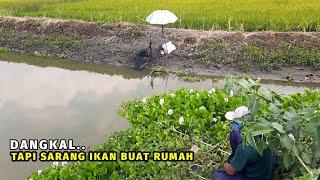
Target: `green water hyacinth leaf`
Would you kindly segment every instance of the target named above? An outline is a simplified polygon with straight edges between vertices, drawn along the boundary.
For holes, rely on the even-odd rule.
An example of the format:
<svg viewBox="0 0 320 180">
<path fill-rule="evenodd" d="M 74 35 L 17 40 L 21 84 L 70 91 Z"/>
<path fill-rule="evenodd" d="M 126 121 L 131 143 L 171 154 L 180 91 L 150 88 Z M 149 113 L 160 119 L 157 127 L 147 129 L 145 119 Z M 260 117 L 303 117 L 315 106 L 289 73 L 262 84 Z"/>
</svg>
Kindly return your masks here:
<svg viewBox="0 0 320 180">
<path fill-rule="evenodd" d="M 226 93 L 230 92 L 232 89 L 236 81 L 236 79 L 234 78 L 228 78 L 225 85 L 224 90 Z"/>
<path fill-rule="evenodd" d="M 315 157 L 319 158 L 320 156 L 320 125 L 319 119 L 315 118 L 311 119 L 307 127 L 307 131 L 308 133 L 312 138 L 313 142 L 312 147 L 313 145 L 313 153 Z"/>
<path fill-rule="evenodd" d="M 313 143 L 312 147 L 313 145 L 312 152 L 313 150 L 314 160 L 315 161 L 320 158 L 320 128 L 318 125 L 314 130 L 312 134 Z"/>
<path fill-rule="evenodd" d="M 307 153 L 303 152 L 302 152 L 301 157 L 303 161 L 307 164 L 311 164 L 311 158 Z"/>
<path fill-rule="evenodd" d="M 296 146 L 292 141 L 287 135 L 281 135 L 280 137 L 280 141 L 285 148 L 289 151 L 291 151 L 294 155 L 298 155 L 298 150 Z"/>
<path fill-rule="evenodd" d="M 110 179 L 113 180 L 118 180 L 120 177 L 118 172 L 116 171 L 115 171 L 111 174 Z"/>
<path fill-rule="evenodd" d="M 268 90 L 263 88 L 259 88 L 258 93 L 258 94 L 267 100 L 271 101 L 272 99 L 272 92 Z"/>
<path fill-rule="evenodd" d="M 290 111 L 285 111 L 283 115 L 283 119 L 287 120 L 286 124 L 285 125 L 285 129 L 286 131 L 290 131 L 301 122 L 301 117 L 293 111 L 292 110 Z"/>
<path fill-rule="evenodd" d="M 255 136 L 267 134 L 273 131 L 273 129 L 267 124 L 266 124 L 259 122 L 257 122 L 253 124 L 250 127 L 250 128 L 252 136 Z"/>
<path fill-rule="evenodd" d="M 257 135 L 255 135 L 251 132 L 248 132 L 246 135 L 246 143 L 253 147 L 258 151 L 259 155 L 262 155 L 264 150 L 267 146 L 267 144 L 262 140 L 258 140 L 258 141 L 257 143 L 254 137 Z"/>
<path fill-rule="evenodd" d="M 299 115 L 311 115 L 309 114 L 314 115 L 313 113 L 316 113 L 314 109 L 315 108 L 306 107 L 308 108 L 304 108 L 299 111 Z"/>
<path fill-rule="evenodd" d="M 249 82 L 245 79 L 242 79 L 237 82 L 238 84 L 239 85 L 243 88 L 248 90 L 251 89 L 252 86 L 255 86 L 253 84 Z"/>
<path fill-rule="evenodd" d="M 257 149 L 258 153 L 262 156 L 262 155 L 264 151 L 267 147 L 267 145 L 265 141 L 263 140 L 258 140 L 258 142 L 256 144 Z"/>
<path fill-rule="evenodd" d="M 274 122 L 272 122 L 271 125 L 273 128 L 277 130 L 281 133 L 285 133 L 285 132 L 282 125 L 278 123 Z"/>
<path fill-rule="evenodd" d="M 251 113 L 252 117 L 256 117 L 255 116 L 260 109 L 261 107 L 262 102 L 259 98 L 258 101 L 253 95 L 249 95 L 248 98 L 249 106 L 248 106 L 250 110 L 250 115 Z"/>
<path fill-rule="evenodd" d="M 300 118 L 294 118 L 286 122 L 284 130 L 285 129 L 287 131 L 291 131 L 295 126 L 300 125 L 298 124 L 302 121 L 301 120 Z"/>
<path fill-rule="evenodd" d="M 201 111 L 206 111 L 207 110 L 206 107 L 202 106 L 198 109 Z"/>
<path fill-rule="evenodd" d="M 290 153 L 284 153 L 282 160 L 283 160 L 283 163 L 286 169 L 289 169 L 290 167 L 294 162 L 294 158 L 291 154 L 290 156 Z"/>
<path fill-rule="evenodd" d="M 283 119 L 291 121 L 289 120 L 292 120 L 298 118 L 296 113 L 291 111 L 285 111 L 283 115 Z"/>
<path fill-rule="evenodd" d="M 309 123 L 313 125 L 314 126 L 320 126 L 320 120 L 319 122 L 320 116 L 320 112 L 318 111 L 314 111 L 314 112 L 309 114 L 307 117 L 308 119 L 309 117 Z"/>
<path fill-rule="evenodd" d="M 279 115 L 281 111 L 281 110 L 278 106 L 273 103 L 269 103 L 269 109 L 270 109 L 272 113 Z"/>
<path fill-rule="evenodd" d="M 143 142 L 143 138 L 140 136 L 136 136 L 136 140 L 138 144 L 139 142 L 141 144 Z"/>
</svg>

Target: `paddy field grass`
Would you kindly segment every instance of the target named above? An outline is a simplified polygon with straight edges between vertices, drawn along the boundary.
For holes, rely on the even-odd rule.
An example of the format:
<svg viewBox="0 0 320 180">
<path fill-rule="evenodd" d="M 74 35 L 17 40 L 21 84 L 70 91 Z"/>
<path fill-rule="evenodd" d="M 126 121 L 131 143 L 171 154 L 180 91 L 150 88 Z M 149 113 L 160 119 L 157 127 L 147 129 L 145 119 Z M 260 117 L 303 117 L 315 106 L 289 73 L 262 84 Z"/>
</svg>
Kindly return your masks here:
<svg viewBox="0 0 320 180">
<path fill-rule="evenodd" d="M 154 10 L 159 9 L 167 9 L 174 12 L 181 20 L 171 26 L 178 28 L 201 29 L 215 29 L 232 30 L 255 31 L 267 30 L 280 31 L 320 31 L 320 5 L 319 0 L 224 0 L 172 0 L 170 1 L 156 0 L 63 0 L 0 0 L 0 15 L 25 16 L 48 17 L 70 19 L 79 19 L 88 21 L 109 22 L 129 22 L 141 24 L 145 23 L 146 16 Z"/>
</svg>

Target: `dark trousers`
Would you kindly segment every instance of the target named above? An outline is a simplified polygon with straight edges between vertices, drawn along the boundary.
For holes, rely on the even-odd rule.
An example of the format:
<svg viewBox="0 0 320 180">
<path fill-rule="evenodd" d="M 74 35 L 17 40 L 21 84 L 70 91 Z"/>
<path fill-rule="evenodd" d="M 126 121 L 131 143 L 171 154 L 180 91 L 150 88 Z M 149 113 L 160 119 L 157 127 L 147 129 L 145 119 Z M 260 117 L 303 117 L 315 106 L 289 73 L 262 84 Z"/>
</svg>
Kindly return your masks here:
<svg viewBox="0 0 320 180">
<path fill-rule="evenodd" d="M 245 175 L 243 173 L 239 172 L 238 172 L 234 175 L 228 175 L 226 172 L 222 171 L 215 171 L 212 176 L 212 180 L 246 180 Z"/>
<path fill-rule="evenodd" d="M 233 157 L 236 151 L 238 145 L 242 143 L 243 137 L 242 139 L 241 131 L 236 129 L 233 129 L 230 134 L 229 141 L 230 139 L 230 145 L 232 150 L 232 154 L 230 155 L 228 159 L 229 163 Z M 217 180 L 244 180 L 246 179 L 244 173 L 240 172 L 238 172 L 234 175 L 233 176 L 229 175 L 225 172 L 220 170 L 216 171 L 215 171 L 212 176 L 212 179 Z"/>
</svg>

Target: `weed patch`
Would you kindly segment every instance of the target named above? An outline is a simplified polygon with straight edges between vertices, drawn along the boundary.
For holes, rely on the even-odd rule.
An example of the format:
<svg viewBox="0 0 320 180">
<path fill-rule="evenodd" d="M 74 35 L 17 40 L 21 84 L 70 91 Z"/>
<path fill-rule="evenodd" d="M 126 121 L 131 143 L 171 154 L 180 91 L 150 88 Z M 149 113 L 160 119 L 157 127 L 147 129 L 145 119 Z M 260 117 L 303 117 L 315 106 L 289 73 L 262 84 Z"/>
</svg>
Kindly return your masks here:
<svg viewBox="0 0 320 180">
<path fill-rule="evenodd" d="M 158 76 L 169 75 L 169 70 L 164 67 L 160 66 L 155 66 L 157 67 L 153 67 L 150 72 L 150 74 L 154 76 Z"/>
<path fill-rule="evenodd" d="M 310 66 L 318 71 L 320 67 L 320 54 L 319 50 L 314 47 L 303 45 L 298 45 L 285 43 L 275 44 L 275 47 L 271 49 L 267 47 L 259 45 L 253 44 L 243 44 L 231 49 L 231 46 L 227 44 L 220 44 L 215 43 L 215 44 L 206 45 L 202 47 L 195 53 L 191 54 L 191 58 L 196 60 L 197 59 L 201 60 L 205 65 L 210 65 L 211 62 L 222 65 L 229 64 L 234 67 L 238 68 L 245 71 L 248 71 L 253 69 L 258 70 L 264 70 L 268 71 L 275 70 L 281 70 L 285 66 L 295 65 L 302 66 Z"/>
<path fill-rule="evenodd" d="M 182 72 L 178 72 L 177 75 L 178 76 L 180 80 L 188 82 L 199 82 L 204 80 L 205 79 L 198 76 L 195 76 L 195 74 L 192 74 L 186 71 L 180 71 Z"/>
<path fill-rule="evenodd" d="M 0 47 L 0 53 L 3 52 L 11 52 L 11 49 L 4 47 Z"/>
</svg>

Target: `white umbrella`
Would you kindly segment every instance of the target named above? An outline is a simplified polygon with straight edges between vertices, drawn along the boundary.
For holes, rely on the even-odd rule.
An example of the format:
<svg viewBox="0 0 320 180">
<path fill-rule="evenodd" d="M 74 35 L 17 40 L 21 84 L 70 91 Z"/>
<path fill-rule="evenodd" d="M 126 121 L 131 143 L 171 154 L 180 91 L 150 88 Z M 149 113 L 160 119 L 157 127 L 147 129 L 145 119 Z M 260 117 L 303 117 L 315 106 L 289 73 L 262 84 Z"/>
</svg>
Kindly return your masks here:
<svg viewBox="0 0 320 180">
<path fill-rule="evenodd" d="M 157 10 L 153 12 L 147 17 L 146 21 L 151 24 L 161 25 L 162 27 L 162 36 L 163 34 L 164 25 L 172 23 L 174 23 L 178 20 L 177 16 L 173 13 L 167 10 Z"/>
</svg>

